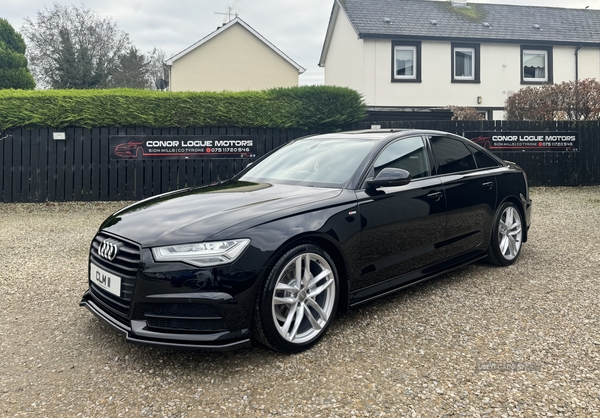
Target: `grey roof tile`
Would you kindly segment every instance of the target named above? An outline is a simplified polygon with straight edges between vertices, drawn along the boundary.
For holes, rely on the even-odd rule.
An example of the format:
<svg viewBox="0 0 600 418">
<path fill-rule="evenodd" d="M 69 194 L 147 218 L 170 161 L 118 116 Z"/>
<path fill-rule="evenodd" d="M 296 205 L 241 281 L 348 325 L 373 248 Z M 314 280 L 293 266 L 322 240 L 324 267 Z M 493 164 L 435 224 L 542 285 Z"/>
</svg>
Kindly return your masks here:
<svg viewBox="0 0 600 418">
<path fill-rule="evenodd" d="M 433 38 L 473 39 L 495 41 L 522 41 L 581 44 L 600 44 L 600 10 L 586 9 L 572 9 L 549 7 L 470 3 L 466 9 L 454 6 L 448 1 L 408 0 L 340 0 L 342 5 L 360 37 L 375 36 Z M 391 24 L 384 22 L 385 18 L 390 19 Z M 438 25 L 431 25 L 432 20 L 437 21 Z M 490 27 L 483 26 L 483 22 L 488 22 Z M 535 29 L 533 25 L 539 25 L 541 29 Z"/>
</svg>

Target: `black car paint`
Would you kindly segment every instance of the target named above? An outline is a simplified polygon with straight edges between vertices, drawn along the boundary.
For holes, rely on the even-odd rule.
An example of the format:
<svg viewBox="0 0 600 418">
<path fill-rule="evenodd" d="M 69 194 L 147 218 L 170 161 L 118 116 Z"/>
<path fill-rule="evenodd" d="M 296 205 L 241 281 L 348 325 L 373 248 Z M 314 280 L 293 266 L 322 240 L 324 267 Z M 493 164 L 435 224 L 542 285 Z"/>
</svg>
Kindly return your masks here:
<svg viewBox="0 0 600 418">
<path fill-rule="evenodd" d="M 508 198 L 518 205 L 528 226 L 530 221 L 530 201 L 528 196 L 511 192 L 515 187 L 528 193 L 523 174 L 516 165 L 503 162 L 497 168 L 438 176 L 432 161 L 433 176 L 411 181 L 408 185 L 375 189 L 364 187 L 370 162 L 392 140 L 407 134 L 392 134 L 372 149 L 357 172 L 343 188 L 322 188 L 283 184 L 250 183 L 236 180 L 244 176 L 244 171 L 234 179 L 217 185 L 177 191 L 145 200 L 112 215 L 99 227 L 105 234 L 133 241 L 141 246 L 141 259 L 128 318 L 113 314 L 87 291 L 81 304 L 126 334 L 129 341 L 169 346 L 223 349 L 247 345 L 251 334 L 252 315 L 259 284 L 282 250 L 297 242 L 313 242 L 324 248 L 333 258 L 340 274 L 340 309 L 344 311 L 355 305 L 484 257 L 490 237 L 495 210 Z M 227 330 L 211 333 L 168 333 L 152 331 L 145 326 L 145 317 L 151 304 L 164 303 L 188 304 L 194 302 L 214 306 L 221 314 Z M 242 256 L 229 265 L 201 268 L 179 262 L 159 263 L 154 261 L 150 247 L 226 239 L 250 237 L 251 243 Z M 485 195 L 485 199 L 474 204 L 475 196 Z M 424 136 L 440 133 L 417 131 Z"/>
</svg>

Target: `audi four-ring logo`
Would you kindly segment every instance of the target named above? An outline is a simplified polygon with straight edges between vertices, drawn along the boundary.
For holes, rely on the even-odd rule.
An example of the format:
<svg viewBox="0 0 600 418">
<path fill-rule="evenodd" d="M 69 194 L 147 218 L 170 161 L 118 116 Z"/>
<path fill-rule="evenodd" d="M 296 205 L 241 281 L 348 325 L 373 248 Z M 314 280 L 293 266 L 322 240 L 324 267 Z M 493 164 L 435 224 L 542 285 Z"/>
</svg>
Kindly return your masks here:
<svg viewBox="0 0 600 418">
<path fill-rule="evenodd" d="M 101 257 L 111 261 L 116 257 L 118 250 L 118 241 L 111 239 L 105 239 L 101 244 L 99 248 L 98 252 Z"/>
</svg>

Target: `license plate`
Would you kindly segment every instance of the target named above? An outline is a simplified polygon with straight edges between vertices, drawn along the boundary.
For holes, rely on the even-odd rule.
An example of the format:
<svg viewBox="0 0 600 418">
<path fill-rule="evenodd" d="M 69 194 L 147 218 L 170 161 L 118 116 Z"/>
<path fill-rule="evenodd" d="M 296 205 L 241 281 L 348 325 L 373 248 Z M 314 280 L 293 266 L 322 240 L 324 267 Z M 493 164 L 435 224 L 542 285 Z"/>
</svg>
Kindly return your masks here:
<svg viewBox="0 0 600 418">
<path fill-rule="evenodd" d="M 121 289 L 121 278 L 102 269 L 91 263 L 90 266 L 90 280 L 95 284 L 105 290 L 115 295 L 120 297 Z"/>
</svg>

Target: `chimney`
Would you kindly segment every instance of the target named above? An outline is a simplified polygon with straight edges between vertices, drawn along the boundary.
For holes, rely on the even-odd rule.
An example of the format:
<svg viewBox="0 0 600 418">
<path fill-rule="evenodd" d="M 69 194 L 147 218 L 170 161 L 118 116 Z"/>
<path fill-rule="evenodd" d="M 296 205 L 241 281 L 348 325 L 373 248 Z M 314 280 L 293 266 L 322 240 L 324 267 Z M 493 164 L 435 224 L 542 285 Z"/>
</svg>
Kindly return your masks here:
<svg viewBox="0 0 600 418">
<path fill-rule="evenodd" d="M 450 3 L 455 7 L 467 7 L 467 0 L 450 0 Z"/>
</svg>

